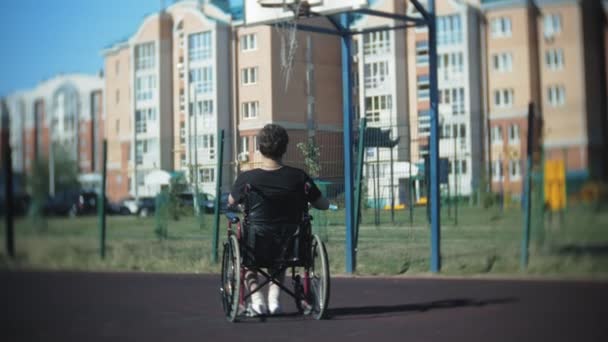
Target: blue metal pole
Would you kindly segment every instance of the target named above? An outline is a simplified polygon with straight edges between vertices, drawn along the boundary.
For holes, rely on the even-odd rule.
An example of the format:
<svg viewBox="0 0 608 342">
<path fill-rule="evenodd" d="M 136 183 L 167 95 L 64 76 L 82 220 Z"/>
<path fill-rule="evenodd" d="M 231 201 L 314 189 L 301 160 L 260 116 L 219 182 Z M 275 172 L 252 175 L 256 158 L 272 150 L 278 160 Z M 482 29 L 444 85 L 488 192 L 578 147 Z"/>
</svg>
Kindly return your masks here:
<svg viewBox="0 0 608 342">
<path fill-rule="evenodd" d="M 352 133 L 352 122 L 353 118 L 352 107 L 351 48 L 352 42 L 352 37 L 346 34 L 341 37 L 342 87 L 343 117 L 344 173 L 345 188 L 346 230 L 345 252 L 346 254 L 346 273 L 354 273 L 356 266 L 356 256 L 353 242 L 354 238 L 353 194 L 352 191 L 354 187 L 352 167 L 352 148 L 353 144 Z M 349 31 L 349 14 L 345 13 L 340 16 L 341 27 L 346 31 Z"/>
<path fill-rule="evenodd" d="M 431 272 L 439 272 L 441 265 L 440 242 L 441 238 L 440 223 L 439 171 L 438 170 L 439 164 L 438 100 L 437 61 L 435 0 L 429 0 L 428 5 L 429 16 L 427 20 L 429 39 L 429 71 L 430 89 L 431 111 L 430 153 L 430 192 L 429 196 L 431 207 Z"/>
</svg>

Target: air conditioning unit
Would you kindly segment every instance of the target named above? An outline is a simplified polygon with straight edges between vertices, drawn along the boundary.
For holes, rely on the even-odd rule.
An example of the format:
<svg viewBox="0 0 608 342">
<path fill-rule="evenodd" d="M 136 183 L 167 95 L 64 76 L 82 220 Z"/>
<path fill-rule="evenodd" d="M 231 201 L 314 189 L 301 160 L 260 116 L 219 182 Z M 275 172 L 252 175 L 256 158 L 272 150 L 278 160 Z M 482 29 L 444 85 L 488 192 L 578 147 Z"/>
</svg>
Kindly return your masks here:
<svg viewBox="0 0 608 342">
<path fill-rule="evenodd" d="M 244 152 L 238 154 L 238 161 L 241 162 L 247 162 L 249 161 L 249 157 L 248 153 Z"/>
</svg>

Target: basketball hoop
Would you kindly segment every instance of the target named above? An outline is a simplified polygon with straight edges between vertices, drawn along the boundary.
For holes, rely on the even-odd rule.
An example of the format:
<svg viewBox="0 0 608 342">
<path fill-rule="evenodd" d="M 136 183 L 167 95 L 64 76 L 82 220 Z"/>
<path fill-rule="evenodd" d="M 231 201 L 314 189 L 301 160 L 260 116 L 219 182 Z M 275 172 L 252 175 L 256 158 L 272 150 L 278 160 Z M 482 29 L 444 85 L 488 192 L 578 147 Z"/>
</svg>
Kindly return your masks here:
<svg viewBox="0 0 608 342">
<path fill-rule="evenodd" d="M 311 4 L 306 0 L 258 0 L 259 5 L 266 8 L 282 8 L 284 12 L 291 11 L 293 16 L 286 20 L 279 22 L 274 25 L 277 33 L 279 34 L 281 43 L 281 50 L 280 54 L 281 62 L 281 72 L 285 82 L 284 91 L 287 91 L 297 49 L 297 19 L 302 18 L 309 17 Z"/>
</svg>

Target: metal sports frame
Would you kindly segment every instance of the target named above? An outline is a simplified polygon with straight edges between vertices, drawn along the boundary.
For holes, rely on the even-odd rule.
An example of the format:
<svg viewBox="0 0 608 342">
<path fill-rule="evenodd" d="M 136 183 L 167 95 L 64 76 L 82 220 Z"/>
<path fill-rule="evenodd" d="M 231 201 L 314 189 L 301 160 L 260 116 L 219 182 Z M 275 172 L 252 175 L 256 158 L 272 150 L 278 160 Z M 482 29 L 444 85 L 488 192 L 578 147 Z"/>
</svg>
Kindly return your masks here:
<svg viewBox="0 0 608 342">
<path fill-rule="evenodd" d="M 346 239 L 345 243 L 346 261 L 346 273 L 354 273 L 356 265 L 354 205 L 353 190 L 354 186 L 353 165 L 353 120 L 351 62 L 352 42 L 353 35 L 390 30 L 406 29 L 417 26 L 427 26 L 429 39 L 429 71 L 431 112 L 430 153 L 430 180 L 431 234 L 430 272 L 439 272 L 441 267 L 440 248 L 440 212 L 439 179 L 438 101 L 437 62 L 435 11 L 435 0 L 428 0 L 428 10 L 423 7 L 418 0 L 408 0 L 421 14 L 423 18 L 416 18 L 400 14 L 379 11 L 368 8 L 366 0 L 343 1 L 339 0 L 323 0 L 327 7 L 315 7 L 316 0 L 311 0 L 310 15 L 316 17 L 325 17 L 332 25 L 333 29 L 305 24 L 296 23 L 298 30 L 316 33 L 328 34 L 341 37 L 342 57 L 342 77 L 344 168 L 346 219 Z M 247 20 L 248 11 L 259 11 L 251 7 L 260 7 L 257 0 L 245 0 L 245 24 L 249 26 L 263 24 L 274 24 L 284 21 L 293 20 L 293 13 L 286 12 L 281 8 L 261 8 L 271 14 L 264 20 Z M 350 26 L 352 14 L 375 16 L 394 20 L 401 23 L 361 29 L 352 29 Z M 339 15 L 339 21 L 332 17 Z"/>
</svg>

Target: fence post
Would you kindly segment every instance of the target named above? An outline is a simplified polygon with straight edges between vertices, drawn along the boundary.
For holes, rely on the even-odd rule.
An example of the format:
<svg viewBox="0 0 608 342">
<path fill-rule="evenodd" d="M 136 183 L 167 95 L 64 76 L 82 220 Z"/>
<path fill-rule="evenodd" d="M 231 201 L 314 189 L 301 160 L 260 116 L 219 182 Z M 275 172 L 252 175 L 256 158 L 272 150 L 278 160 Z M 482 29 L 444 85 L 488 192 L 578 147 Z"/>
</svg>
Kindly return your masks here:
<svg viewBox="0 0 608 342">
<path fill-rule="evenodd" d="M 532 155 L 533 148 L 532 147 L 534 136 L 533 132 L 534 130 L 534 112 L 533 103 L 530 102 L 528 112 L 528 126 L 527 143 L 526 166 L 526 172 L 524 188 L 524 213 L 523 232 L 521 249 L 520 264 L 521 269 L 523 270 L 527 268 L 529 257 L 529 242 L 530 234 L 531 212 L 531 189 Z"/>
<path fill-rule="evenodd" d="M 6 249 L 8 254 L 11 258 L 15 257 L 14 245 L 13 216 L 14 209 L 13 206 L 14 201 L 13 196 L 12 158 L 12 153 L 10 145 L 10 128 L 9 115 L 6 103 L 2 100 L 1 117 L 2 122 L 1 129 L 1 137 L 2 153 L 4 169 L 5 183 L 5 226 L 5 233 Z"/>
<path fill-rule="evenodd" d="M 356 249 L 358 244 L 358 240 L 360 220 L 361 212 L 362 180 L 363 161 L 364 155 L 365 135 L 366 125 L 366 121 L 365 117 L 360 118 L 359 131 L 359 138 L 357 156 L 357 166 L 355 188 L 355 197 L 354 216 L 353 220 L 355 229 L 354 248 Z"/>
<path fill-rule="evenodd" d="M 218 246 L 219 224 L 220 209 L 221 197 L 221 189 L 223 169 L 223 161 L 224 139 L 224 130 L 220 129 L 218 132 L 217 146 L 219 150 L 217 162 L 216 185 L 214 212 L 214 225 L 212 247 L 212 262 L 217 264 L 218 258 Z"/>
<path fill-rule="evenodd" d="M 101 259 L 105 259 L 105 251 L 106 229 L 106 209 L 105 204 L 106 200 L 106 179 L 107 145 L 107 140 L 104 139 L 102 149 L 102 181 L 100 194 L 98 198 L 98 220 L 100 235 L 100 255 Z"/>
</svg>

